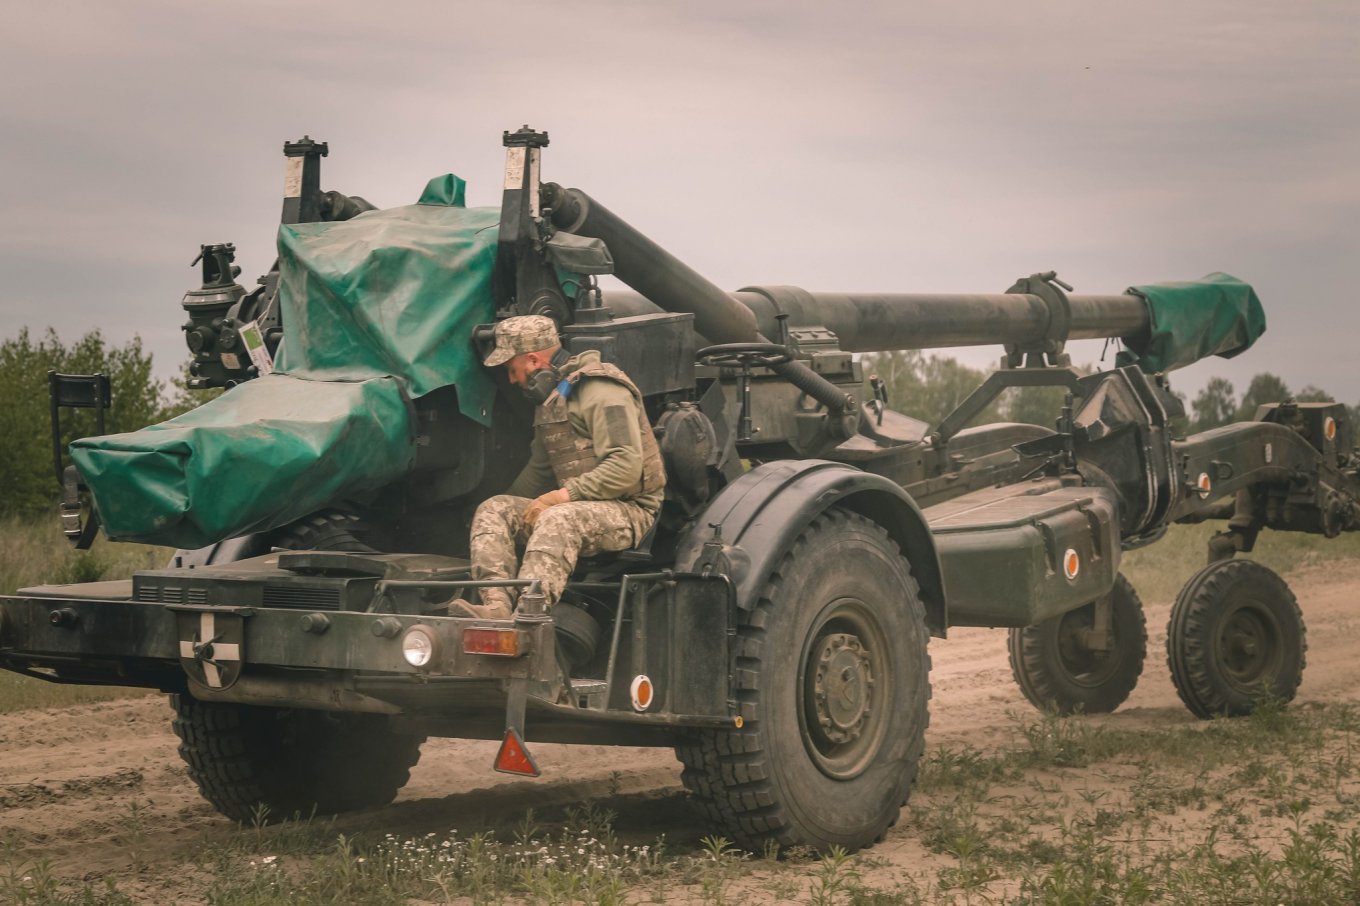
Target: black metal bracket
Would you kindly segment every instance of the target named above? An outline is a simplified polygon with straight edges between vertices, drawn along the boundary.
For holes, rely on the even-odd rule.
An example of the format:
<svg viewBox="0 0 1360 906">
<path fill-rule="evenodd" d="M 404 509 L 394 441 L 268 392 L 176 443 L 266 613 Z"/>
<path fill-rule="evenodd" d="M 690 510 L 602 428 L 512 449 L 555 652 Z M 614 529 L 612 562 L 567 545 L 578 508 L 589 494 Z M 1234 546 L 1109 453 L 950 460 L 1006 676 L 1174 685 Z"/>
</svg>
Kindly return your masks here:
<svg viewBox="0 0 1360 906">
<path fill-rule="evenodd" d="M 90 547 L 97 533 L 99 524 L 96 512 L 91 508 L 89 521 L 82 524 L 82 493 L 86 491 L 74 466 L 63 463 L 60 413 L 62 408 L 93 408 L 96 414 L 96 435 L 105 434 L 105 412 L 111 408 L 111 381 L 108 375 L 100 373 L 88 375 L 69 375 L 50 370 L 48 376 L 54 471 L 62 492 L 60 511 L 63 533 L 77 549 L 84 550 Z"/>
<path fill-rule="evenodd" d="M 541 152 L 549 143 L 548 133 L 535 131 L 526 125 L 516 131 L 502 133 L 506 156 L 496 262 L 493 278 L 493 293 L 499 315 L 546 315 L 564 326 L 572 321 L 572 309 L 558 282 L 556 272 L 546 253 L 545 241 L 551 238 L 551 220 L 544 216 L 540 168 Z"/>
<path fill-rule="evenodd" d="M 1070 301 L 1066 294 L 1074 288 L 1058 278 L 1054 270 L 1034 274 L 1018 280 L 1006 293 L 1035 295 L 1044 303 L 1048 311 L 1048 322 L 1044 337 L 1037 345 L 1006 344 L 1007 364 L 1009 368 L 1054 366 L 1065 367 L 1070 366 L 1070 357 L 1064 353 L 1065 343 L 1069 335 L 1072 317 Z"/>
<path fill-rule="evenodd" d="M 287 161 L 281 223 L 285 224 L 317 222 L 321 220 L 320 158 L 328 155 L 328 143 L 314 141 L 308 135 L 297 141 L 285 143 L 283 151 Z"/>
<path fill-rule="evenodd" d="M 965 427 L 1005 390 L 1014 387 L 1034 387 L 1057 386 L 1065 387 L 1074 394 L 1080 395 L 1082 376 L 1069 366 L 1038 368 L 1007 368 L 992 372 L 982 384 L 960 403 L 958 407 L 943 419 L 932 434 L 937 445 L 945 443 Z"/>
<path fill-rule="evenodd" d="M 533 130 L 526 124 L 513 133 L 507 130 L 503 132 L 503 146 L 507 147 L 518 146 L 534 148 L 541 148 L 549 145 L 549 136 L 546 131 L 540 132 Z"/>
</svg>

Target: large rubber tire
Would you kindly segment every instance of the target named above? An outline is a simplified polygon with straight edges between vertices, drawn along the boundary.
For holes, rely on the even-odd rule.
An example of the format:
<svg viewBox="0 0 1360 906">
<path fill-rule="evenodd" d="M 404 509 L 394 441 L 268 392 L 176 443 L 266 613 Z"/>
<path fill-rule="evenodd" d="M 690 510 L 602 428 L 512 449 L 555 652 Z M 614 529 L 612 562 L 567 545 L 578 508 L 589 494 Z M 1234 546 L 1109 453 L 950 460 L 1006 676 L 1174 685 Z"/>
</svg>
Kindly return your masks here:
<svg viewBox="0 0 1360 906">
<path fill-rule="evenodd" d="M 424 737 L 392 731 L 386 715 L 339 713 L 216 702 L 201 702 L 185 694 L 170 696 L 176 714 L 174 728 L 181 741 L 179 751 L 202 795 L 224 815 L 240 822 L 287 820 L 297 814 L 331 814 L 380 806 L 390 802 L 409 779 L 409 769 L 417 763 Z M 317 512 L 270 534 L 269 546 L 294 550 L 376 551 L 360 539 L 364 524 L 352 514 L 331 510 Z"/>
<path fill-rule="evenodd" d="M 1306 632 L 1298 603 L 1286 583 L 1270 569 L 1251 560 L 1228 560 L 1210 564 L 1192 577 L 1182 589 L 1171 612 L 1167 641 L 1168 664 L 1177 692 L 1190 711 L 1200 718 L 1247 715 L 1266 699 L 1289 701 L 1295 696 L 1306 662 Z"/>
<path fill-rule="evenodd" d="M 342 551 L 364 553 L 373 553 L 377 550 L 361 540 L 365 529 L 363 522 L 356 515 L 332 510 L 323 510 L 274 531 L 269 538 L 271 547 L 298 550 Z"/>
<path fill-rule="evenodd" d="M 881 527 L 861 516 L 834 507 L 814 520 L 785 554 L 752 611 L 741 613 L 735 644 L 735 681 L 742 728 L 696 733 L 677 748 L 686 786 L 721 833 L 757 853 L 769 844 L 854 850 L 880 840 L 906 803 L 922 752 L 930 698 L 928 638 L 921 601 L 909 565 Z"/>
<path fill-rule="evenodd" d="M 410 768 L 417 763 L 424 737 L 394 731 L 385 715 L 313 711 L 199 701 L 185 694 L 171 695 L 171 703 L 176 712 L 173 728 L 181 741 L 178 749 L 202 795 L 221 813 L 241 823 L 252 823 L 261 816 L 270 823 L 313 814 L 330 814 L 376 807 L 389 803 L 408 780 Z"/>
<path fill-rule="evenodd" d="M 1082 639 L 1083 632 L 1093 626 L 1097 601 L 1031 626 L 1009 630 L 1010 665 L 1016 681 L 1025 697 L 1039 709 L 1055 708 L 1059 714 L 1112 712 L 1130 696 L 1143 670 L 1147 644 L 1146 623 L 1142 604 L 1131 584 L 1120 574 L 1107 598 L 1112 606 L 1113 649 L 1107 652 L 1091 649 Z"/>
</svg>

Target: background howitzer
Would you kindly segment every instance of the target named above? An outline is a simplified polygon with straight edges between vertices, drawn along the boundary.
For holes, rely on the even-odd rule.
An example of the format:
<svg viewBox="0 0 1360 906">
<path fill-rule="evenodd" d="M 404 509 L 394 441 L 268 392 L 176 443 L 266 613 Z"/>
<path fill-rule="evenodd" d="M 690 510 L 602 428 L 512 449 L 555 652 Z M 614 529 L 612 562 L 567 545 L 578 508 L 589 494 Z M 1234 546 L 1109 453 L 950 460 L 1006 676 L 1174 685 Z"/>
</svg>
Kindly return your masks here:
<svg viewBox="0 0 1360 906">
<path fill-rule="evenodd" d="M 0 665 L 54 681 L 138 683 L 172 692 L 191 775 L 216 808 L 247 821 L 261 799 L 274 815 L 368 807 L 394 797 L 425 735 L 501 738 L 496 769 L 535 773 L 526 740 L 675 746 L 687 785 L 707 815 L 743 845 L 863 846 L 883 834 L 907 796 L 923 749 L 929 686 L 927 638 L 959 625 L 1007 627 L 1015 680 L 1035 705 L 1093 712 L 1118 708 L 1139 679 L 1147 646 L 1141 602 L 1118 570 L 1123 550 L 1156 541 L 1172 522 L 1224 521 L 1173 609 L 1168 645 L 1173 681 L 1197 715 L 1249 713 L 1264 695 L 1292 698 L 1303 668 L 1303 622 L 1287 585 L 1247 559 L 1263 528 L 1331 535 L 1360 528 L 1360 461 L 1343 405 L 1279 401 L 1250 421 L 1184 437 L 1165 372 L 1205 356 L 1241 353 L 1265 327 L 1252 289 L 1226 275 L 1105 295 L 1076 294 L 1052 272 L 1034 273 L 996 295 L 825 294 L 782 285 L 723 291 L 580 190 L 539 181 L 548 135 L 526 128 L 504 135 L 507 159 L 500 210 L 465 209 L 457 177 L 432 179 L 419 205 L 386 211 L 319 187 L 324 142 L 289 143 L 279 259 L 253 292 L 239 286 L 230 244 L 203 246 L 203 286 L 184 297 L 196 384 L 235 388 L 192 413 L 147 431 L 79 441 L 71 452 L 110 536 L 177 543 L 174 565 L 121 582 L 32 588 L 0 601 Z M 637 549 L 584 561 L 551 610 L 530 586 L 512 621 L 448 617 L 449 596 L 471 594 L 466 525 L 476 504 L 505 486 L 526 457 L 531 408 L 478 366 L 493 320 L 527 312 L 555 317 L 568 351 L 596 350 L 630 374 L 644 394 L 669 474 L 659 525 Z M 932 426 L 865 374 L 856 353 L 986 344 L 1003 346 L 1001 365 L 956 410 Z M 1013 387 L 1062 387 L 1065 397 L 1050 426 L 973 423 L 999 394 Z M 1086 375 L 1070 365 L 1067 341 L 1118 338 L 1127 349 L 1116 368 Z M 251 742 L 282 721 L 308 748 L 284 764 Z M 239 349 L 247 335 L 260 339 L 248 360 Z M 609 273 L 629 289 L 600 289 Z"/>
</svg>

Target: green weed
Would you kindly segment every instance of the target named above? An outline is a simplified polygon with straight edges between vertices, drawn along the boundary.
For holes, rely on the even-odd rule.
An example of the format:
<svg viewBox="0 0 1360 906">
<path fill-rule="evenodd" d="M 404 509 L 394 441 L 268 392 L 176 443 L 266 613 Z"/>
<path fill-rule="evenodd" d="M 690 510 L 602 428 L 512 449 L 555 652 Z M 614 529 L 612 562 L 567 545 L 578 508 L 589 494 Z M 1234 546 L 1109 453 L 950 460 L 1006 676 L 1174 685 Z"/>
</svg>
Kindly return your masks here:
<svg viewBox="0 0 1360 906">
<path fill-rule="evenodd" d="M 130 577 L 135 570 L 164 567 L 173 552 L 166 548 L 109 542 L 101 536 L 89 551 L 74 551 L 62 534 L 54 512 L 51 517 L 38 519 L 0 518 L 0 594 L 12 594 L 21 588 L 44 584 L 69 584 Z M 59 685 L 0 670 L 0 712 L 32 708 L 50 708 L 145 694 L 147 690 L 118 687 Z"/>
<path fill-rule="evenodd" d="M 127 895 L 119 891 L 113 880 L 106 880 L 97 884 L 67 881 L 57 878 L 47 860 L 28 860 L 15 842 L 8 840 L 0 844 L 0 902 L 12 906 L 132 906 L 133 902 Z"/>
</svg>

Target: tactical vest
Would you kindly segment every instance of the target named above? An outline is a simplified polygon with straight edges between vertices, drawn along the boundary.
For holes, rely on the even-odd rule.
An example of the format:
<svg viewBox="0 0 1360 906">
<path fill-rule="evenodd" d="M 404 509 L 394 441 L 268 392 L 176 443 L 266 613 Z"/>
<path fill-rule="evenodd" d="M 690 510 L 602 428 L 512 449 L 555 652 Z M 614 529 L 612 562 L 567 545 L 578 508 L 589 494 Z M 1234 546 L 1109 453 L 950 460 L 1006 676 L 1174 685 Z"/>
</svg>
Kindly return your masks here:
<svg viewBox="0 0 1360 906">
<path fill-rule="evenodd" d="M 543 445 L 559 485 L 570 479 L 587 473 L 600 464 L 591 437 L 578 434 L 569 421 L 567 399 L 559 392 L 555 392 L 535 410 L 533 426 L 536 436 Z M 658 490 L 665 486 L 664 466 L 656 439 L 646 416 L 640 392 L 623 371 L 609 363 L 590 363 L 577 369 L 564 377 L 564 381 L 573 391 L 583 378 L 604 378 L 625 386 L 635 398 L 639 432 L 641 436 L 643 466 L 640 482 L 625 496 L 631 498 Z"/>
</svg>

